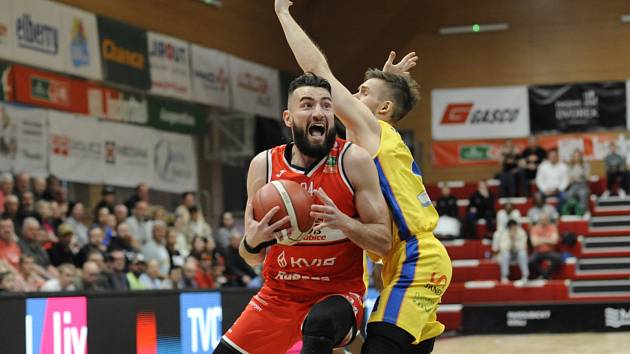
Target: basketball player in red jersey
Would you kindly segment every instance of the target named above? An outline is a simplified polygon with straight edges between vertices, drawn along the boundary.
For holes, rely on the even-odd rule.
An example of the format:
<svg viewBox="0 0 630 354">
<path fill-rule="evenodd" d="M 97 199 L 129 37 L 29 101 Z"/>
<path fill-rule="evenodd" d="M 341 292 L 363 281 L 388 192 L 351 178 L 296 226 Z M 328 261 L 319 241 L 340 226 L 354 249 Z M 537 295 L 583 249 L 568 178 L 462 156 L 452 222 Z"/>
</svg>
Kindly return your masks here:
<svg viewBox="0 0 630 354">
<path fill-rule="evenodd" d="M 304 74 L 292 82 L 289 88 L 288 110 L 283 113 L 284 122 L 292 131 L 293 143 L 273 148 L 257 155 L 251 162 L 247 181 L 248 201 L 245 213 L 245 235 L 240 247 L 240 255 L 252 266 L 263 262 L 264 286 L 252 299 L 241 315 L 223 337 L 214 354 L 233 353 L 274 354 L 284 353 L 298 340 L 303 339 L 302 353 L 324 354 L 332 353 L 333 347 L 344 346 L 353 339 L 363 315 L 362 297 L 366 289 L 363 280 L 363 248 L 381 255 L 387 254 L 391 246 L 391 233 L 388 227 L 388 209 L 380 190 L 377 172 L 369 154 L 364 149 L 336 137 L 330 84 L 325 80 L 311 74 Z M 271 180 L 288 179 L 299 183 L 323 203 L 312 206 L 311 215 L 317 220 L 313 230 L 298 243 L 291 246 L 277 244 L 273 231 L 288 222 L 288 216 L 271 225 L 268 223 L 279 208 L 275 206 L 258 222 L 253 219 L 251 199 L 262 186 Z"/>
</svg>

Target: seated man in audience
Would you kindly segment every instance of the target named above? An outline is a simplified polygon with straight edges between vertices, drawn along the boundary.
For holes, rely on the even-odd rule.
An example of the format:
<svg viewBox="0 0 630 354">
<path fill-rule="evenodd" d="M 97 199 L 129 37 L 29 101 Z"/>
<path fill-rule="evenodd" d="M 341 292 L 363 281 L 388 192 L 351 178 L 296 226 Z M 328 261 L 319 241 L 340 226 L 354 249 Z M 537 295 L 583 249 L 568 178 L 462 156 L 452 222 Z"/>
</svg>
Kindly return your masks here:
<svg viewBox="0 0 630 354">
<path fill-rule="evenodd" d="M 58 266 L 59 277 L 50 279 L 44 283 L 40 290 L 40 291 L 47 292 L 70 291 L 76 290 L 74 283 L 76 274 L 76 269 L 74 265 L 70 263 L 64 263 Z"/>
<path fill-rule="evenodd" d="M 195 289 L 200 288 L 195 278 L 197 274 L 198 262 L 196 258 L 192 257 L 188 257 L 184 263 L 183 272 L 182 285 L 183 283 L 183 289 Z"/>
<path fill-rule="evenodd" d="M 530 222 L 530 227 L 540 222 L 540 214 L 545 213 L 549 219 L 551 223 L 557 223 L 559 219 L 559 215 L 557 210 L 551 205 L 547 203 L 545 198 L 542 193 L 536 192 L 533 196 L 533 205 L 528 211 L 527 215 Z"/>
<path fill-rule="evenodd" d="M 158 263 L 160 274 L 167 275 L 170 268 L 170 260 L 169 253 L 165 245 L 166 237 L 168 231 L 165 223 L 161 220 L 157 220 L 153 223 L 152 234 L 152 239 L 147 241 L 143 247 L 142 252 L 147 262 L 155 259 Z"/>
<path fill-rule="evenodd" d="M 440 216 L 437 226 L 434 230 L 434 234 L 441 239 L 452 239 L 460 237 L 461 229 L 461 223 L 459 219 L 459 213 L 456 198 L 450 194 L 450 188 L 445 186 L 441 189 L 442 194 L 438 200 L 434 203 L 437 211 Z"/>
<path fill-rule="evenodd" d="M 2 219 L 8 219 L 12 220 L 16 228 L 22 227 L 18 220 L 19 214 L 19 200 L 17 196 L 11 194 L 4 197 L 4 211 L 2 215 Z"/>
<path fill-rule="evenodd" d="M 617 152 L 616 144 L 614 142 L 610 144 L 610 150 L 604 159 L 604 164 L 606 172 L 607 184 L 607 188 L 603 195 L 604 196 L 610 195 L 613 186 L 614 186 L 618 180 L 620 183 L 618 190 L 618 195 L 622 197 L 626 195 L 626 190 L 627 188 L 625 175 L 626 167 L 624 158 Z"/>
<path fill-rule="evenodd" d="M 133 238 L 141 244 L 144 245 L 147 241 L 151 239 L 151 234 L 152 224 L 148 217 L 148 203 L 144 201 L 138 201 L 133 209 L 133 213 L 132 216 L 128 217 L 126 221 L 130 232 Z"/>
<path fill-rule="evenodd" d="M 112 259 L 112 271 L 108 276 L 108 280 L 109 286 L 112 290 L 117 291 L 125 291 L 129 290 L 129 282 L 126 273 L 126 257 L 124 251 L 120 249 L 112 250 L 110 254 Z"/>
<path fill-rule="evenodd" d="M 447 216 L 457 219 L 459 219 L 459 212 L 457 204 L 457 199 L 451 193 L 451 189 L 447 186 L 441 187 L 441 196 L 436 200 L 435 205 L 436 210 L 440 216 L 440 217 Z"/>
<path fill-rule="evenodd" d="M 12 272 L 7 270 L 3 270 L 5 271 L 0 272 L 0 293 L 1 293 L 13 292 L 20 291 L 16 289 L 15 282 L 15 274 Z"/>
<path fill-rule="evenodd" d="M 163 281 L 162 289 L 169 289 L 180 290 L 184 288 L 183 283 L 183 274 L 181 266 L 175 265 L 170 269 L 168 278 Z"/>
<path fill-rule="evenodd" d="M 23 254 L 20 259 L 20 266 L 16 274 L 15 283 L 16 291 L 27 292 L 33 292 L 38 291 L 45 281 L 43 277 L 38 274 L 37 270 L 38 266 L 33 256 L 27 254 Z"/>
<path fill-rule="evenodd" d="M 136 254 L 134 258 L 132 259 L 127 276 L 128 281 L 130 290 L 141 290 L 145 289 L 144 283 L 140 282 L 140 277 L 145 271 L 146 267 L 146 263 L 143 254 Z"/>
<path fill-rule="evenodd" d="M 486 237 L 486 235 L 477 235 L 477 230 L 476 226 L 478 221 L 482 219 L 486 220 L 486 227 L 487 233 L 494 229 L 495 215 L 495 199 L 489 190 L 486 182 L 482 180 L 478 182 L 478 190 L 472 194 L 469 199 L 469 205 L 467 210 L 467 214 L 465 222 L 465 237 L 479 238 L 479 236 Z"/>
<path fill-rule="evenodd" d="M 197 271 L 195 276 L 195 280 L 198 287 L 204 289 L 216 289 L 216 284 L 214 279 L 213 268 L 213 257 L 209 252 L 205 251 L 201 253 L 199 263 L 198 261 Z"/>
<path fill-rule="evenodd" d="M 4 261 L 16 271 L 19 267 L 20 258 L 21 254 L 21 250 L 17 242 L 18 238 L 15 232 L 13 222 L 11 219 L 2 219 L 0 222 L 0 260 Z"/>
<path fill-rule="evenodd" d="M 544 279 L 549 279 L 552 274 L 557 270 L 562 263 L 562 257 L 555 249 L 559 240 L 559 236 L 557 226 L 550 222 L 549 218 L 545 213 L 541 213 L 539 223 L 532 227 L 530 231 L 531 242 L 534 249 L 533 255 L 530 260 L 530 265 L 533 270 Z M 545 260 L 550 262 L 548 267 L 543 268 L 542 265 Z"/>
<path fill-rule="evenodd" d="M 537 172 L 539 166 L 547 157 L 547 153 L 545 149 L 540 146 L 538 142 L 537 137 L 532 135 L 528 139 L 528 144 L 526 148 L 522 151 L 520 157 L 525 163 L 525 167 L 526 177 L 528 181 L 535 180 Z"/>
<path fill-rule="evenodd" d="M 107 290 L 105 284 L 103 284 L 102 277 L 101 273 L 102 271 L 96 263 L 92 261 L 86 261 L 83 265 L 82 270 L 81 277 L 75 280 L 75 286 L 76 290 L 81 291 L 102 291 Z"/>
<path fill-rule="evenodd" d="M 237 233 L 233 233 L 230 238 L 230 245 L 228 249 L 226 258 L 227 258 L 226 270 L 225 274 L 228 279 L 231 286 L 244 287 L 248 286 L 252 280 L 258 277 L 258 275 L 254 270 L 239 254 L 239 246 L 243 237 Z"/>
<path fill-rule="evenodd" d="M 19 245 L 23 256 L 26 255 L 31 256 L 34 260 L 36 265 L 34 270 L 42 277 L 47 278 L 57 275 L 57 270 L 52 266 L 48 254 L 41 245 L 39 238 L 40 225 L 36 218 L 29 217 L 24 220 L 22 231 L 23 235 L 19 242 Z"/>
<path fill-rule="evenodd" d="M 159 263 L 156 259 L 152 259 L 147 261 L 146 272 L 140 275 L 139 280 L 144 286 L 145 289 L 156 290 L 162 289 L 163 285 L 163 277 L 160 271 L 160 267 Z"/>
<path fill-rule="evenodd" d="M 74 241 L 74 236 L 73 229 L 67 224 L 61 224 L 58 228 L 57 232 L 58 242 L 53 245 L 48 251 L 51 262 L 54 266 L 58 266 L 64 263 L 70 263 L 75 264 L 78 251 L 78 245 Z"/>
<path fill-rule="evenodd" d="M 520 217 L 521 219 L 521 214 L 519 210 L 514 208 L 514 205 L 509 202 L 504 205 L 504 208 L 498 211 L 496 218 L 497 227 L 497 231 L 506 229 L 508 225 L 507 225 L 509 220 L 513 220 L 519 223 Z"/>
<path fill-rule="evenodd" d="M 492 245 L 492 250 L 494 254 L 498 256 L 501 272 L 501 283 L 508 283 L 510 261 L 515 258 L 517 260 L 521 273 L 521 282 L 527 281 L 529 274 L 527 250 L 527 234 L 519 225 L 517 221 L 510 219 L 506 224 L 506 228 L 497 230 L 494 235 Z"/>
<path fill-rule="evenodd" d="M 122 250 L 129 254 L 137 253 L 141 251 L 142 247 L 139 241 L 135 240 L 130 233 L 129 228 L 126 222 L 122 222 L 116 226 L 116 231 L 110 242 L 108 246 L 108 251 L 110 252 L 116 249 Z"/>
<path fill-rule="evenodd" d="M 548 151 L 548 159 L 542 162 L 538 168 L 536 179 L 536 184 L 540 192 L 546 197 L 554 196 L 559 198 L 560 205 L 562 203 L 563 197 L 563 193 L 569 184 L 569 180 L 568 167 L 564 162 L 560 161 L 557 149 L 552 149 Z"/>
<path fill-rule="evenodd" d="M 101 253 L 104 259 L 107 248 L 103 243 L 104 238 L 104 234 L 103 230 L 99 227 L 92 227 L 89 231 L 88 235 L 89 243 L 82 247 L 78 253 L 76 257 L 76 261 L 75 265 L 78 267 L 82 267 L 83 264 L 87 259 L 89 255 L 92 251 L 97 251 Z"/>
</svg>

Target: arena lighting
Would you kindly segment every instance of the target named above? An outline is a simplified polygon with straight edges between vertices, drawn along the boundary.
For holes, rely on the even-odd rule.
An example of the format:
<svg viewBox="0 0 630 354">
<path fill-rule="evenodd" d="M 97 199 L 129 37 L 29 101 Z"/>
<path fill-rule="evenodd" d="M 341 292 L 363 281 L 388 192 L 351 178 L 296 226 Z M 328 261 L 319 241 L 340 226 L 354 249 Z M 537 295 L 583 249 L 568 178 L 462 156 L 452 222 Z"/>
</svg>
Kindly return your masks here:
<svg viewBox="0 0 630 354">
<path fill-rule="evenodd" d="M 506 23 L 494 23 L 490 24 L 474 24 L 465 26 L 461 26 L 443 27 L 439 28 L 439 34 L 444 35 L 460 34 L 485 32 L 504 31 L 509 29 L 509 25 Z"/>
<path fill-rule="evenodd" d="M 630 15 L 622 15 L 620 18 L 621 22 L 624 23 L 630 23 Z"/>
</svg>

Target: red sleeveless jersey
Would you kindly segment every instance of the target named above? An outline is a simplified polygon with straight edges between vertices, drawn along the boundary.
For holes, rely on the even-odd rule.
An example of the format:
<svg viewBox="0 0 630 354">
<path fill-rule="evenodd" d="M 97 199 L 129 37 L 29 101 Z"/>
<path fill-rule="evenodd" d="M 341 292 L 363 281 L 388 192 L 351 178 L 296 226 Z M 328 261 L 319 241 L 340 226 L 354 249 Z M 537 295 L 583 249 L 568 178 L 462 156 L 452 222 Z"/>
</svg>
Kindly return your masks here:
<svg viewBox="0 0 630 354">
<path fill-rule="evenodd" d="M 263 268 L 266 292 L 281 296 L 305 298 L 312 296 L 319 297 L 323 295 L 344 292 L 353 292 L 362 296 L 366 290 L 363 278 L 363 250 L 355 244 L 340 231 L 325 228 L 319 231 L 309 233 L 297 244 L 290 246 L 275 244 L 268 249 Z M 267 182 L 275 180 L 289 180 L 299 183 L 312 195 L 316 189 L 322 188 L 342 212 L 351 217 L 357 217 L 352 187 L 344 172 L 343 157 L 351 143 L 341 139 L 336 139 L 334 146 L 328 155 L 309 169 L 304 170 L 290 164 L 292 144 L 278 146 L 267 151 Z"/>
</svg>

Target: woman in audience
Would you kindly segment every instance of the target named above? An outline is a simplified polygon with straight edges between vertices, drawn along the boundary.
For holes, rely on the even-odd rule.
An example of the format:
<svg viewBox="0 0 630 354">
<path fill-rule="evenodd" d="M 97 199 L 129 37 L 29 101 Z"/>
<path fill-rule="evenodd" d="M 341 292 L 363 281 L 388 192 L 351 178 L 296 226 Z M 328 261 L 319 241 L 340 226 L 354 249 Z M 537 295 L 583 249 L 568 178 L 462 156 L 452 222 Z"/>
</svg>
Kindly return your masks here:
<svg viewBox="0 0 630 354">
<path fill-rule="evenodd" d="M 588 183 L 588 179 L 590 174 L 590 169 L 588 163 L 585 162 L 581 151 L 575 150 L 568 165 L 569 185 L 566 190 L 566 201 L 562 209 L 562 215 L 583 215 L 588 209 L 590 190 Z"/>
</svg>

